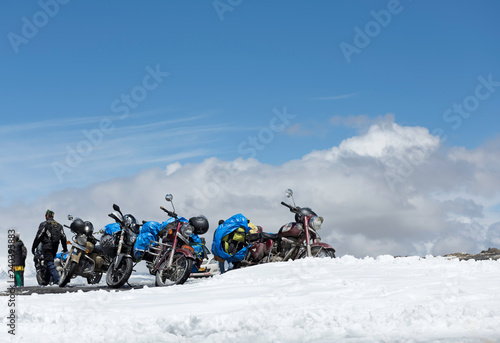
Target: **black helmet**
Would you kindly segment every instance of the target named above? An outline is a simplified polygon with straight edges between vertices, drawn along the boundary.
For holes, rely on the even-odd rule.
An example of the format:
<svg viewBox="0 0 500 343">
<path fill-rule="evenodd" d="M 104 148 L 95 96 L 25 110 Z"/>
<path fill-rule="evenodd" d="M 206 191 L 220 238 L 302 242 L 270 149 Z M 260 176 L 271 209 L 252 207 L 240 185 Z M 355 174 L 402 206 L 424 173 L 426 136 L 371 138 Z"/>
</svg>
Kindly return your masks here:
<svg viewBox="0 0 500 343">
<path fill-rule="evenodd" d="M 125 214 L 123 218 L 123 220 L 124 224 L 128 226 L 133 226 L 131 225 L 137 224 L 137 220 L 136 219 L 133 215 L 129 214 Z"/>
<path fill-rule="evenodd" d="M 316 216 L 316 213 L 310 208 L 306 207 L 299 209 L 299 213 L 296 213 L 295 216 L 295 221 L 297 222 L 301 222 L 304 216 L 307 216 L 312 215 Z"/>
<path fill-rule="evenodd" d="M 139 233 L 140 226 L 138 224 L 136 219 L 133 215 L 129 214 L 125 214 L 123 218 L 123 221 L 126 226 L 130 227 L 133 232 L 137 234 Z"/>
<path fill-rule="evenodd" d="M 85 221 L 84 224 L 85 224 L 84 229 L 85 234 L 88 236 L 92 235 L 93 231 L 94 227 L 93 229 L 93 224 L 89 221 Z"/>
<path fill-rule="evenodd" d="M 194 233 L 199 235 L 207 232 L 209 228 L 209 223 L 207 219 L 204 215 L 198 215 L 200 216 L 193 217 L 189 219 L 189 223 L 194 227 Z"/>
<path fill-rule="evenodd" d="M 86 226 L 83 220 L 79 218 L 75 218 L 77 219 L 74 219 L 70 226 L 71 231 L 81 234 L 85 233 L 85 226 Z"/>
</svg>

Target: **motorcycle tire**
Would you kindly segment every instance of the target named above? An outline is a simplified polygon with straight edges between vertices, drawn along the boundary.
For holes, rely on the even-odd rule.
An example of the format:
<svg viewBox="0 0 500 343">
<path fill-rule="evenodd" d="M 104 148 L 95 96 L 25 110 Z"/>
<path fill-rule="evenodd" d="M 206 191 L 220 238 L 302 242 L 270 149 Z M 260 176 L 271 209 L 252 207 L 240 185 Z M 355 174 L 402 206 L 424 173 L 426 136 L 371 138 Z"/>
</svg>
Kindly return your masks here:
<svg viewBox="0 0 500 343">
<path fill-rule="evenodd" d="M 122 259 L 118 268 L 114 269 L 114 259 L 108 270 L 106 276 L 106 282 L 109 287 L 114 288 L 118 288 L 124 285 L 128 280 L 132 272 L 133 264 L 131 258 L 122 258 Z"/>
<path fill-rule="evenodd" d="M 334 252 L 329 249 L 323 247 L 317 246 L 313 246 L 315 247 L 311 247 L 311 249 L 312 257 L 317 258 L 335 258 L 335 256 Z M 308 257 L 307 256 L 307 250 L 304 250 L 299 256 L 298 258 L 300 259 Z"/>
<path fill-rule="evenodd" d="M 70 265 L 68 269 L 66 266 L 63 269 L 60 279 L 59 283 L 59 287 L 65 287 L 69 282 L 71 279 L 76 269 L 77 265 L 78 264 L 74 261 L 70 261 Z"/>
<path fill-rule="evenodd" d="M 336 258 L 335 251 L 332 249 L 327 249 L 329 253 L 331 258 Z"/>
<path fill-rule="evenodd" d="M 45 286 L 49 284 L 49 282 L 47 279 L 47 275 L 45 271 L 39 270 L 36 273 L 36 277 L 37 283 L 41 286 Z"/>
<path fill-rule="evenodd" d="M 187 280 L 190 275 L 192 268 L 193 260 L 188 258 L 182 253 L 176 253 L 175 252 L 172 265 L 169 270 L 167 267 L 169 256 L 166 257 L 164 261 L 160 265 L 158 271 L 156 272 L 155 281 L 156 286 L 166 286 L 176 284 L 183 284 Z"/>
<path fill-rule="evenodd" d="M 98 284 L 100 281 L 102 277 L 102 272 L 94 272 L 92 275 L 92 276 L 87 277 L 87 280 L 88 284 Z"/>
</svg>

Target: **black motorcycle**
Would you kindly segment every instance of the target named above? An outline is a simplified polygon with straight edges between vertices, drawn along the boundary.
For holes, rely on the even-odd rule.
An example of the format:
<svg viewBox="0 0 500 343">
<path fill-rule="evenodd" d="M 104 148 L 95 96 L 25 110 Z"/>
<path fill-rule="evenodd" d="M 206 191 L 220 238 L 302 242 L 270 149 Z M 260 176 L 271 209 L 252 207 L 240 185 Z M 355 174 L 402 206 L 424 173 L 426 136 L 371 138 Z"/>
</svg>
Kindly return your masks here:
<svg viewBox="0 0 500 343">
<path fill-rule="evenodd" d="M 41 242 L 35 250 L 34 258 L 33 259 L 35 267 L 36 273 L 36 277 L 37 283 L 41 286 L 45 286 L 54 283 L 53 279 L 43 255 L 42 245 Z M 61 261 L 59 253 L 54 260 L 54 264 L 60 276 L 61 276 L 62 272 L 62 268 Z"/>
<path fill-rule="evenodd" d="M 130 214 L 123 215 L 118 205 L 113 204 L 114 213 L 107 215 L 115 220 L 120 226 L 120 230 L 115 232 L 111 235 L 106 235 L 101 238 L 104 252 L 112 261 L 106 274 L 106 282 L 109 287 L 114 288 L 118 288 L 125 284 L 129 279 L 133 269 L 133 263 L 136 262 L 133 252 L 135 242 L 140 231 L 140 226 L 135 218 Z"/>
</svg>

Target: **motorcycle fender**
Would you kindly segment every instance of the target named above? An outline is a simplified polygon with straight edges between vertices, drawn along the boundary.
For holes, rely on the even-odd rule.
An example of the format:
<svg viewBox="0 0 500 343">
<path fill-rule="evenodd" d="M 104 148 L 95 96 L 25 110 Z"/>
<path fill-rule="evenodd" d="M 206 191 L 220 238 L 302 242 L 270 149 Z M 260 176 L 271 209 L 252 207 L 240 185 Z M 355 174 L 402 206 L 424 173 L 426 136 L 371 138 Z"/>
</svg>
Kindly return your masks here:
<svg viewBox="0 0 500 343">
<path fill-rule="evenodd" d="M 320 242 L 316 243 L 311 244 L 311 248 L 317 246 L 323 247 L 323 249 L 329 249 L 333 250 L 334 253 L 335 251 L 335 249 L 333 247 L 326 243 Z"/>
<path fill-rule="evenodd" d="M 79 249 L 76 254 L 73 254 L 73 252 L 70 256 L 70 261 L 73 261 L 77 263 L 78 264 L 80 260 L 82 253 L 81 249 L 80 251 Z"/>
<path fill-rule="evenodd" d="M 131 258 L 132 260 L 132 256 L 127 254 L 122 254 L 124 253 L 120 254 L 114 259 L 114 260 L 112 264 L 113 270 L 116 270 L 117 266 L 119 266 L 123 258 Z"/>
<path fill-rule="evenodd" d="M 195 260 L 195 258 L 193 254 L 188 250 L 183 248 L 177 248 L 175 251 L 175 253 L 179 253 L 183 254 L 188 258 L 194 260 Z"/>
</svg>

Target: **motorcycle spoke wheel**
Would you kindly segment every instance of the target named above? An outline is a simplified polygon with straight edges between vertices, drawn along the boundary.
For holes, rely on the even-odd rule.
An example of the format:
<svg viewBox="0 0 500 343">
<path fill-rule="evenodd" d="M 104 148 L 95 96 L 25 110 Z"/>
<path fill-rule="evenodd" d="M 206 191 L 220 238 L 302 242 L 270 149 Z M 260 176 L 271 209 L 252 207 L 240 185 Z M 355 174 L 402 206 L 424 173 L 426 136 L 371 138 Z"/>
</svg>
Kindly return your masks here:
<svg viewBox="0 0 500 343">
<path fill-rule="evenodd" d="M 106 282 L 109 287 L 114 288 L 118 288 L 127 282 L 131 274 L 133 266 L 132 260 L 129 258 L 123 258 L 121 261 L 119 266 L 114 271 L 113 264 L 109 267 L 106 276 Z"/>
<path fill-rule="evenodd" d="M 63 268 L 62 274 L 59 281 L 59 287 L 63 287 L 67 285 L 70 281 L 76 269 L 77 265 L 78 264 L 74 261 L 70 261 L 66 262 L 71 264 L 69 265 L 65 264 Z"/>
<path fill-rule="evenodd" d="M 335 256 L 334 252 L 329 249 L 319 246 L 313 246 L 315 247 L 311 247 L 311 253 L 313 258 L 335 258 Z M 307 250 L 304 250 L 299 257 L 300 258 L 306 258 L 307 256 Z"/>
<path fill-rule="evenodd" d="M 168 256 L 160 265 L 159 269 L 156 274 L 155 280 L 157 286 L 166 286 L 176 284 L 182 284 L 186 281 L 190 274 L 192 267 L 193 261 L 182 254 L 176 253 L 174 256 L 173 262 L 171 267 L 167 267 L 168 261 Z"/>
</svg>

